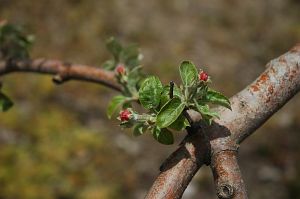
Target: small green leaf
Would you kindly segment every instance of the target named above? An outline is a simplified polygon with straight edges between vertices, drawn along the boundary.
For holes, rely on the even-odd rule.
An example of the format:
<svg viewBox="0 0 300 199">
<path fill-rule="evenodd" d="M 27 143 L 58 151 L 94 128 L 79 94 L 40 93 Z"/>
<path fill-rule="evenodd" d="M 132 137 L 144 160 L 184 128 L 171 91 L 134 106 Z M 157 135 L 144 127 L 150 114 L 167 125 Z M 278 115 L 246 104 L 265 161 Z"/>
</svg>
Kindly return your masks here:
<svg viewBox="0 0 300 199">
<path fill-rule="evenodd" d="M 216 112 L 210 111 L 209 107 L 206 103 L 206 105 L 197 104 L 199 103 L 195 102 L 196 103 L 196 107 L 199 112 L 200 112 L 203 119 L 210 125 L 211 125 L 213 118 L 219 118 L 219 114 Z"/>
<path fill-rule="evenodd" d="M 131 44 L 133 45 L 127 46 L 129 47 L 124 48 L 121 54 L 122 59 L 126 65 L 130 68 L 132 68 L 138 66 L 140 64 L 139 61 L 138 56 L 139 58 L 139 50 L 137 45 Z"/>
<path fill-rule="evenodd" d="M 185 87 L 189 87 L 193 85 L 197 80 L 198 76 L 198 72 L 197 69 L 193 63 L 188 61 L 183 61 L 180 66 L 180 74 L 183 84 Z"/>
<path fill-rule="evenodd" d="M 135 68 L 129 71 L 128 75 L 128 79 L 127 83 L 129 87 L 134 87 L 132 88 L 137 89 L 138 85 L 138 84 L 141 80 L 143 77 L 143 75 L 141 73 L 141 67 L 135 67 Z"/>
<path fill-rule="evenodd" d="M 121 109 L 123 104 L 126 102 L 127 98 L 125 96 L 119 95 L 117 96 L 115 96 L 111 101 L 108 106 L 107 111 L 107 115 L 110 120 L 112 116 L 112 115 Z"/>
<path fill-rule="evenodd" d="M 115 67 L 115 61 L 113 60 L 107 60 L 107 61 L 103 63 L 102 67 L 107 70 L 113 70 Z"/>
<path fill-rule="evenodd" d="M 221 93 L 211 89 L 208 89 L 208 90 L 205 97 L 206 100 L 214 104 L 217 104 L 225 107 L 231 110 L 231 105 L 229 99 Z"/>
<path fill-rule="evenodd" d="M 116 61 L 119 61 L 120 53 L 121 53 L 123 49 L 120 43 L 113 37 L 112 37 L 110 38 L 106 41 L 106 43 L 107 49 L 111 52 L 114 57 Z"/>
<path fill-rule="evenodd" d="M 164 128 L 161 129 L 157 127 L 155 127 L 152 132 L 153 136 L 156 140 L 162 144 L 169 145 L 173 144 L 174 142 L 174 138 L 172 132 L 171 133 L 168 129 Z"/>
<path fill-rule="evenodd" d="M 219 117 L 217 112 L 210 111 L 209 106 L 207 105 L 203 105 L 197 104 L 196 107 L 197 105 L 197 110 L 203 115 L 205 115 L 213 117 L 217 117 L 217 118 Z"/>
<path fill-rule="evenodd" d="M 177 131 L 185 130 L 184 129 L 188 126 L 190 126 L 186 118 L 185 118 L 183 114 L 182 114 L 168 127 Z"/>
<path fill-rule="evenodd" d="M 159 79 L 160 78 L 153 76 L 149 76 L 151 77 L 146 78 L 143 82 L 140 89 L 139 90 L 139 99 L 144 108 L 149 109 L 155 108 L 159 105 L 160 101 L 161 93 L 163 89 L 162 84 Z"/>
<path fill-rule="evenodd" d="M 7 111 L 8 110 L 13 106 L 13 102 L 4 94 L 1 92 L 0 93 L 0 107 L 3 112 Z"/>
<path fill-rule="evenodd" d="M 156 122 L 157 126 L 161 128 L 165 128 L 171 125 L 181 114 L 185 107 L 185 104 L 178 98 L 176 97 L 172 99 L 167 103 L 163 106 L 159 113 L 158 113 Z"/>
<path fill-rule="evenodd" d="M 140 123 L 136 125 L 133 130 L 133 135 L 136 136 L 136 137 L 141 135 L 144 134 L 147 129 L 147 126 L 143 125 L 145 124 Z"/>
<path fill-rule="evenodd" d="M 203 100 L 203 99 L 205 96 L 207 92 L 208 88 L 208 86 L 206 85 L 200 85 L 202 86 L 198 86 L 197 89 L 196 94 L 194 98 Z"/>
</svg>

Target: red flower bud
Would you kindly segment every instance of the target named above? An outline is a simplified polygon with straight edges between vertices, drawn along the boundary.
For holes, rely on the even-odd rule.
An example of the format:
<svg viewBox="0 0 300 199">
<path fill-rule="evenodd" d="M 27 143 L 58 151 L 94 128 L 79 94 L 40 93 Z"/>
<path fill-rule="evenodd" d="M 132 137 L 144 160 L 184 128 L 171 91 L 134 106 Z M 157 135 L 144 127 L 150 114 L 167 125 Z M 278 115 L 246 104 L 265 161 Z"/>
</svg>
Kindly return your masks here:
<svg viewBox="0 0 300 199">
<path fill-rule="evenodd" d="M 206 72 L 202 71 L 199 73 L 199 80 L 201 81 L 205 81 L 205 83 L 208 79 L 208 74 Z"/>
<path fill-rule="evenodd" d="M 120 118 L 122 122 L 124 121 L 128 121 L 129 120 L 132 113 L 127 109 L 123 110 L 122 110 L 119 115 Z"/>
<path fill-rule="evenodd" d="M 122 64 L 118 64 L 115 70 L 118 74 L 125 74 L 126 70 L 124 65 Z"/>
</svg>

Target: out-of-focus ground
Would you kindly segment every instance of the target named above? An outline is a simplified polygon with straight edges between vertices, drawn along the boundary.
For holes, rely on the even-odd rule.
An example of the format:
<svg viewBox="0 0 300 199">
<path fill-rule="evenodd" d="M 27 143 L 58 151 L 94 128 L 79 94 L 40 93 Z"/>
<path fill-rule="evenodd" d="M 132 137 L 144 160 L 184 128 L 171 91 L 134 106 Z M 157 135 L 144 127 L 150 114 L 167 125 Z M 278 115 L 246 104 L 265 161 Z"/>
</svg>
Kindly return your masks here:
<svg viewBox="0 0 300 199">
<path fill-rule="evenodd" d="M 265 64 L 270 60 L 282 54 L 300 40 L 300 1 L 296 0 L 231 0 L 227 1 L 211 0 L 168 0 L 164 1 L 116 0 L 104 1 L 84 0 L 0 0 L 0 17 L 23 26 L 30 33 L 35 33 L 36 41 L 32 51 L 32 57 L 40 57 L 55 58 L 85 64 L 100 65 L 110 56 L 105 49 L 105 39 L 112 35 L 127 43 L 134 42 L 139 44 L 144 55 L 143 65 L 147 72 L 158 75 L 165 83 L 171 80 L 179 81 L 178 66 L 182 60 L 189 59 L 212 75 L 214 88 L 223 92 L 228 96 L 232 96 L 256 78 L 264 69 Z M 170 146 L 159 145 L 149 134 L 135 139 L 129 132 L 120 131 L 116 121 L 109 121 L 104 113 L 109 100 L 115 93 L 101 86 L 79 82 L 69 82 L 60 86 L 52 85 L 51 77 L 32 74 L 13 74 L 4 77 L 4 90 L 16 102 L 14 107 L 10 112 L 0 114 L 0 198 L 7 199 L 57 198 L 61 199 L 128 198 L 142 198 L 158 173 L 158 169 L 161 163 L 176 147 L 186 132 L 178 133 L 176 145 Z M 242 145 L 239 158 L 242 172 L 251 198 L 256 199 L 268 198 L 279 199 L 288 198 L 295 199 L 300 198 L 300 103 L 298 95 L 280 111 Z M 184 199 L 203 198 L 216 198 L 210 168 L 204 167 L 196 176 L 184 195 Z"/>
</svg>

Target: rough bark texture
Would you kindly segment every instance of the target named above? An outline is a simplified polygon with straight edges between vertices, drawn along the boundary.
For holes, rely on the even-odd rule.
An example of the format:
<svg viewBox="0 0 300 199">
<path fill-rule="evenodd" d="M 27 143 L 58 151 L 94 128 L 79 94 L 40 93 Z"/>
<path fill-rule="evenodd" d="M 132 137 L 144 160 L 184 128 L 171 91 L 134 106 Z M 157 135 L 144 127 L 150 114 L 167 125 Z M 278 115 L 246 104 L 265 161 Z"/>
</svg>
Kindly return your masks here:
<svg viewBox="0 0 300 199">
<path fill-rule="evenodd" d="M 270 117 L 284 105 L 290 99 L 299 91 L 300 87 L 300 44 L 298 44 L 288 52 L 281 56 L 271 61 L 267 65 L 267 69 L 251 84 L 246 88 L 231 98 L 232 107 L 232 111 L 221 109 L 221 120 L 215 121 L 220 125 L 227 127 L 231 134 L 231 140 L 233 140 L 238 144 L 239 144 L 250 135 Z"/>
<path fill-rule="evenodd" d="M 188 129 L 188 134 L 180 146 L 164 163 L 161 167 L 161 171 L 145 198 L 153 198 L 157 199 L 164 198 L 181 198 L 184 191 L 195 174 L 202 165 L 206 164 L 211 166 L 215 181 L 218 198 L 247 198 L 246 191 L 237 162 L 237 152 L 240 144 L 277 111 L 291 98 L 300 90 L 300 45 L 297 45 L 285 54 L 267 64 L 267 69 L 253 83 L 230 99 L 232 106 L 232 111 L 224 108 L 216 109 L 220 114 L 220 119 L 215 121 L 212 126 L 207 126 L 201 122 L 198 114 L 192 111 L 188 113 L 193 122 L 192 127 Z M 33 72 L 50 74 L 54 74 L 54 82 L 61 83 L 70 79 L 74 79 L 88 81 L 102 84 L 116 90 L 122 90 L 116 83 L 113 73 L 105 71 L 99 68 L 72 64 L 66 64 L 62 62 L 53 60 L 38 59 L 36 60 L 31 60 L 8 62 L 0 62 L 0 75 L 12 72 Z"/>
<path fill-rule="evenodd" d="M 152 186 L 151 191 L 147 194 L 146 198 L 156 199 L 157 198 L 167 198 L 165 199 L 181 198 L 183 193 L 182 189 L 186 189 L 187 186 L 192 179 L 195 174 L 204 163 L 207 163 L 207 159 L 209 155 L 207 152 L 208 141 L 207 140 L 203 133 L 197 132 L 201 129 L 192 128 L 188 129 L 189 136 L 187 136 L 184 142 L 185 144 L 180 146 L 162 165 L 160 168 L 161 172 L 157 179 Z"/>
<path fill-rule="evenodd" d="M 223 151 L 214 155 L 212 160 L 211 161 L 211 168 L 213 172 L 216 189 L 217 194 L 219 198 L 224 199 L 231 199 L 229 198 L 238 199 L 247 199 L 247 195 L 245 186 L 242 177 L 238 164 L 236 155 L 236 151 Z"/>
</svg>

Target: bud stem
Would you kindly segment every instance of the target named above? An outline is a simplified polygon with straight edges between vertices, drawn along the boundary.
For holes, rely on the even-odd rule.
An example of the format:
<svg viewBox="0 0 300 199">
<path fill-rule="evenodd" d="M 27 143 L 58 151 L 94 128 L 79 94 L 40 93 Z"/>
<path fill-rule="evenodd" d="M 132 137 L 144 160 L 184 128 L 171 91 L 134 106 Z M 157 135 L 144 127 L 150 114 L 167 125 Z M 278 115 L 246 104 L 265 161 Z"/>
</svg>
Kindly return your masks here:
<svg viewBox="0 0 300 199">
<path fill-rule="evenodd" d="M 146 114 L 142 114 L 144 115 L 135 115 L 135 120 L 138 121 L 143 122 L 148 121 L 152 121 L 154 117 L 151 116 Z"/>
</svg>

